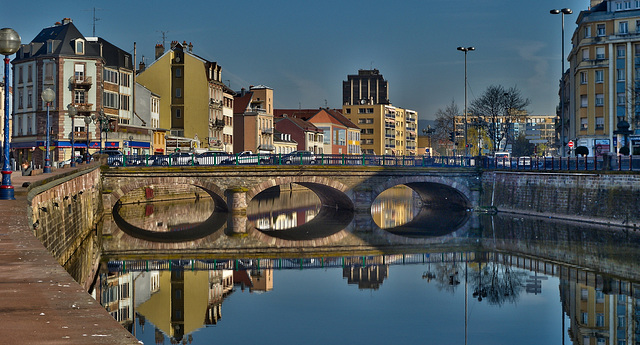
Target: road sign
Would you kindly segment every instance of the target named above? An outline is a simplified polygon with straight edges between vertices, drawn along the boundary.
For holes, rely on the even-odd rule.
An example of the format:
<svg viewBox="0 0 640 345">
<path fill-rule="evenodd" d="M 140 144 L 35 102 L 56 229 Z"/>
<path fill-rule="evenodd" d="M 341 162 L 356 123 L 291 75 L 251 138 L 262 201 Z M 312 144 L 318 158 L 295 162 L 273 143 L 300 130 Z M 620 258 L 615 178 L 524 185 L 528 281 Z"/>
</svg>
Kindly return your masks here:
<svg viewBox="0 0 640 345">
<path fill-rule="evenodd" d="M 525 139 L 540 139 L 540 135 L 532 135 L 530 136 L 525 136 Z"/>
<path fill-rule="evenodd" d="M 545 139 L 537 139 L 535 140 L 529 140 L 529 142 L 535 144 L 542 143 L 546 143 L 549 141 Z"/>
<path fill-rule="evenodd" d="M 573 148 L 574 147 L 574 143 L 573 141 L 569 141 L 567 145 L 569 148 Z"/>
<path fill-rule="evenodd" d="M 525 130 L 525 135 L 539 135 L 541 131 L 537 130 Z"/>
</svg>

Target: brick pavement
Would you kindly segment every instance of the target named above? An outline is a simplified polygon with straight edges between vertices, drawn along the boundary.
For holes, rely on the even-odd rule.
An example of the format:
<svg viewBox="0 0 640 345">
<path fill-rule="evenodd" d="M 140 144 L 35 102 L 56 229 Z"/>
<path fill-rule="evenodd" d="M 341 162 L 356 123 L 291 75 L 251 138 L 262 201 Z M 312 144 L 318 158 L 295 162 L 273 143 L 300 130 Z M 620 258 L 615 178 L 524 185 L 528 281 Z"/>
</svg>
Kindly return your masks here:
<svg viewBox="0 0 640 345">
<path fill-rule="evenodd" d="M 11 175 L 16 200 L 0 200 L 0 276 L 0 338 L 2 343 L 21 344 L 138 344 L 137 340 L 115 320 L 63 269 L 34 235 L 27 217 L 27 187 L 23 187 L 24 182 L 34 182 L 69 172 L 76 168 L 63 168 L 54 170 L 51 174 L 44 174 L 33 176 L 21 176 L 19 170 Z"/>
</svg>

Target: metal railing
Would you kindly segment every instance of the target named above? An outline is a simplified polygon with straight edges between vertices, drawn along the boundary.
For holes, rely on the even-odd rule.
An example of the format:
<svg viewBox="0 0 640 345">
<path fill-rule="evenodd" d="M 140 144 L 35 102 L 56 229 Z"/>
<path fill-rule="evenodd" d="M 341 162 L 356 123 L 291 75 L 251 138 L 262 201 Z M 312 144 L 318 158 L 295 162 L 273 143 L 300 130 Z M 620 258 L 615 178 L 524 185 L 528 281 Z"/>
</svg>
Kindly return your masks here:
<svg viewBox="0 0 640 345">
<path fill-rule="evenodd" d="M 501 157 L 481 156 L 477 157 L 445 156 L 434 157 L 416 156 L 376 155 L 363 154 L 359 155 L 341 154 L 313 154 L 307 153 L 285 154 L 231 154 L 219 152 L 209 152 L 201 154 L 181 152 L 168 155 L 124 155 L 108 156 L 107 163 L 111 166 L 218 166 L 241 165 L 311 165 L 334 166 L 379 166 L 412 167 L 471 168 L 494 170 L 541 171 L 640 171 L 640 157 L 628 156 L 569 157 Z"/>
</svg>

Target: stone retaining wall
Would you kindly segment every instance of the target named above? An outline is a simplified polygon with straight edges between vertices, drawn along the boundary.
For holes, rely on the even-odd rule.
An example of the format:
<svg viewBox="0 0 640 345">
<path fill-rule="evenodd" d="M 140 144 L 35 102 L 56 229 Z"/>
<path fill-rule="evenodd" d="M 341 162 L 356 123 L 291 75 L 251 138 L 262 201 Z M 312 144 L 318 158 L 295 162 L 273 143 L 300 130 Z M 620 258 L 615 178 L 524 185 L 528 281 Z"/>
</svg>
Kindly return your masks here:
<svg viewBox="0 0 640 345">
<path fill-rule="evenodd" d="M 510 172 L 492 171 L 483 173 L 482 180 L 483 191 L 481 198 L 481 205 L 495 208 L 499 211 L 524 213 L 555 218 L 573 219 L 598 223 L 620 225 L 634 227 L 640 225 L 640 175 L 631 173 L 619 172 L 595 173 L 578 173 Z"/>
<path fill-rule="evenodd" d="M 91 275 L 92 267 L 79 265 L 77 260 L 87 256 L 93 257 L 98 255 L 99 247 L 95 245 L 98 220 L 102 217 L 101 178 L 100 166 L 95 165 L 64 176 L 59 176 L 54 180 L 43 180 L 40 184 L 29 189 L 28 198 L 30 204 L 29 213 L 34 234 L 51 253 L 61 266 L 65 267 L 78 282 L 85 282 Z M 87 247 L 93 248 L 87 252 Z M 89 263 L 93 260 L 83 260 Z"/>
</svg>

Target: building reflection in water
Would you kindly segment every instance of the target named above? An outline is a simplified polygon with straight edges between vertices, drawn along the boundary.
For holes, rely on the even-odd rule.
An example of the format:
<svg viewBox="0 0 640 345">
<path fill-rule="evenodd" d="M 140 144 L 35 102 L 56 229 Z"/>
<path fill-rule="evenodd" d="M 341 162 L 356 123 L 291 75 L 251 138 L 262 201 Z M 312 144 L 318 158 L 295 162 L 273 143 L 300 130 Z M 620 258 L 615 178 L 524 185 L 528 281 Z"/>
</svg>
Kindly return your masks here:
<svg viewBox="0 0 640 345">
<path fill-rule="evenodd" d="M 640 285 L 634 283 L 595 274 L 591 271 L 509 254 L 494 252 L 447 253 L 399 254 L 367 256 L 290 259 L 166 260 L 130 262 L 122 261 L 109 263 L 109 272 L 103 272 L 100 277 L 100 287 L 94 295 L 112 316 L 135 335 L 133 315 L 137 316 L 139 325 L 152 323 L 157 343 L 166 337 L 173 343 L 194 341 L 195 331 L 204 327 L 218 325 L 222 318 L 222 303 L 237 288 L 243 292 L 268 292 L 274 290 L 274 271 L 282 269 L 314 269 L 341 268 L 342 275 L 348 285 L 355 284 L 360 289 L 379 290 L 385 280 L 390 279 L 390 272 L 396 265 L 420 265 L 424 267 L 423 279 L 443 292 L 454 293 L 460 289 L 469 295 L 468 301 L 499 307 L 510 304 L 517 305 L 524 294 L 537 295 L 555 293 L 559 290 L 546 286 L 549 276 L 559 277 L 562 311 L 571 322 L 566 331 L 574 344 L 588 345 L 609 344 L 636 344 L 640 334 Z M 287 283 L 295 284 L 294 278 Z"/>
<path fill-rule="evenodd" d="M 249 221 L 255 224 L 255 227 L 260 230 L 282 230 L 294 228 L 300 226 L 313 219 L 318 213 L 322 205 L 316 194 L 307 188 L 294 184 L 284 186 L 277 186 L 262 192 L 255 197 L 249 204 L 247 210 L 247 216 Z"/>
<path fill-rule="evenodd" d="M 394 228 L 408 223 L 413 219 L 420 209 L 421 205 L 419 196 L 411 188 L 401 185 L 386 190 L 379 195 L 374 202 L 371 208 L 371 213 L 374 221 L 380 228 L 387 229 Z"/>
</svg>

